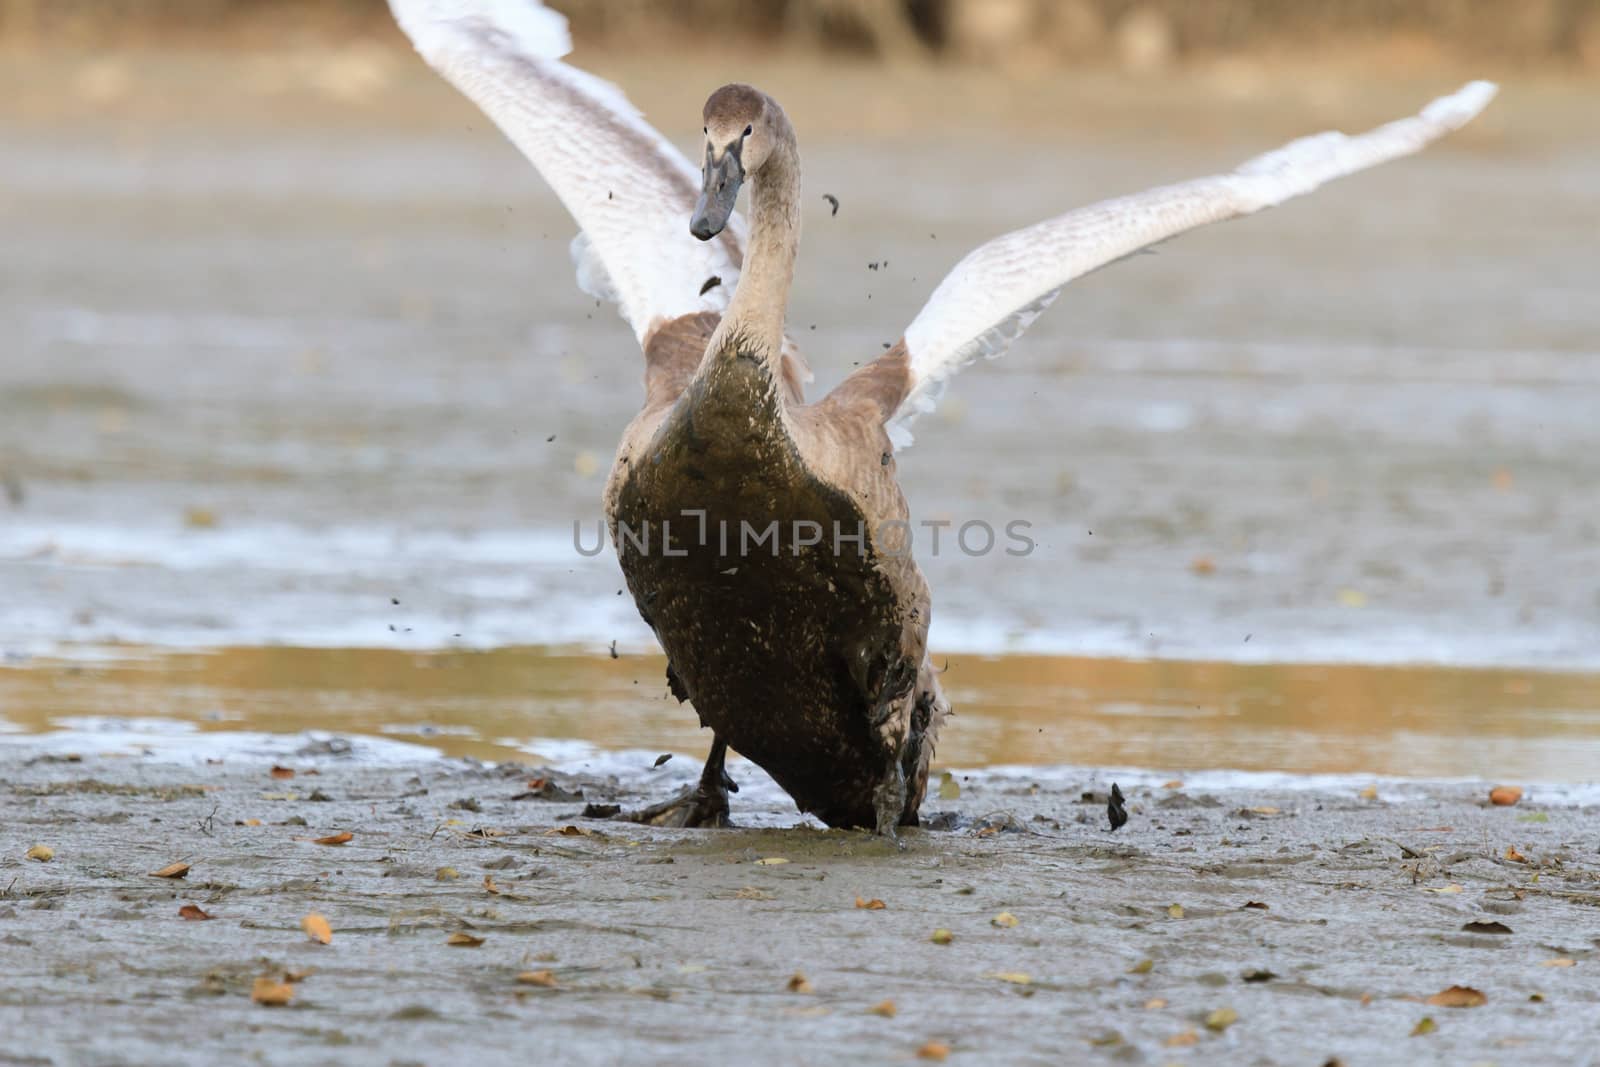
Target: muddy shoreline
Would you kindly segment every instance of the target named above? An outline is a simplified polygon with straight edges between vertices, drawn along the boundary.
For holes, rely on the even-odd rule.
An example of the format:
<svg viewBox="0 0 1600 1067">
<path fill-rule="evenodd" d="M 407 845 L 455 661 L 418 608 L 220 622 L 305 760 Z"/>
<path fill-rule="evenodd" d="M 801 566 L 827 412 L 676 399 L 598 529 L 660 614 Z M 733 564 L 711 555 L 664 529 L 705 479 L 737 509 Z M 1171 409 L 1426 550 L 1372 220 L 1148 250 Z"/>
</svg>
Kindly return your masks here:
<svg viewBox="0 0 1600 1067">
<path fill-rule="evenodd" d="M 735 801 L 740 830 L 670 831 L 578 817 L 586 802 L 641 804 L 691 777 L 691 761 L 578 777 L 528 766 L 403 758 L 366 740 L 282 735 L 261 751 L 212 763 L 119 753 L 70 754 L 20 741 L 0 752 L 0 939 L 8 972 L 0 990 L 0 1063 L 195 1064 L 225 1061 L 245 1034 L 259 1063 L 445 1063 L 540 1058 L 566 1063 L 705 1061 L 747 1055 L 753 1039 L 771 1044 L 783 1062 L 912 1060 L 929 1041 L 948 1047 L 950 1061 L 1372 1063 L 1404 1055 L 1418 1062 L 1579 1062 L 1590 1053 L 1600 992 L 1600 865 L 1592 808 L 1546 805 L 1533 789 L 1515 808 L 1491 807 L 1486 784 L 1410 784 L 1402 790 L 1198 790 L 1168 783 L 1127 785 L 1131 823 L 1110 834 L 1097 775 L 1031 781 L 1026 771 L 964 773 L 923 811 L 957 816 L 957 830 L 908 832 L 903 853 L 875 838 L 800 825 L 782 795 L 754 781 Z M 252 1003 L 255 979 L 300 974 L 288 1007 Z M 1432 1007 L 1422 1000 L 1455 984 L 1481 990 L 1488 1002 L 1477 1008 Z M 332 943 L 311 941 L 300 924 L 313 911 L 328 918 Z M 182 881 L 149 874 L 177 861 L 192 865 Z M 541 800 L 553 787 L 585 794 L 583 800 Z M 178 917 L 190 903 L 214 917 L 208 922 Z M 36 844 L 53 850 L 48 863 L 25 858 Z M 483 940 L 475 948 L 449 944 L 458 932 Z M 1472 923 L 1499 923 L 1508 933 L 1472 932 Z M 348 831 L 347 845 L 314 843 Z"/>
</svg>

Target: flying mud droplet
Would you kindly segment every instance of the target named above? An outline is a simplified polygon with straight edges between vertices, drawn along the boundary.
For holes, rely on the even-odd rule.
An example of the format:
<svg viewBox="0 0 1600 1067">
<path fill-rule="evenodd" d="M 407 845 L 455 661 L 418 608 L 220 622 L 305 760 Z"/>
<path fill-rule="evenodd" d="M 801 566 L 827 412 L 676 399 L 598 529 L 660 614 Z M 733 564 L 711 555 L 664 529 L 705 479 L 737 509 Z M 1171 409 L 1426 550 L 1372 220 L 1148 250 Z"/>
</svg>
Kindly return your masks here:
<svg viewBox="0 0 1600 1067">
<path fill-rule="evenodd" d="M 1122 827 L 1129 819 L 1124 805 L 1125 799 L 1117 784 L 1113 783 L 1107 806 L 1107 811 L 1110 823 L 1110 828 L 1113 833 Z"/>
<path fill-rule="evenodd" d="M 830 217 L 836 217 L 839 211 L 840 203 L 837 197 L 831 194 L 823 194 L 823 199 L 827 201 L 830 205 L 831 209 Z"/>
</svg>

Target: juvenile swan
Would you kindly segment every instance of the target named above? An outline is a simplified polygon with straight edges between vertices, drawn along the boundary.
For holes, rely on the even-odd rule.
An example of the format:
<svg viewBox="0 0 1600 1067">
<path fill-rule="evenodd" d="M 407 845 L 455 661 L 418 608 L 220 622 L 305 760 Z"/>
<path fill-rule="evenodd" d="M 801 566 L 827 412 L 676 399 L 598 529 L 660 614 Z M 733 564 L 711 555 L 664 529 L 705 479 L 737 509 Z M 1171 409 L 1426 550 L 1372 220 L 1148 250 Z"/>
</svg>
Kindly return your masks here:
<svg viewBox="0 0 1600 1067">
<path fill-rule="evenodd" d="M 937 734 L 948 709 L 927 656 L 930 592 L 910 554 L 908 509 L 896 481 L 895 446 L 909 444 L 908 424 L 933 404 L 949 376 L 980 356 L 996 357 L 1074 278 L 1190 229 L 1271 207 L 1335 178 L 1410 154 L 1474 118 L 1496 93 L 1491 83 L 1475 82 L 1407 117 L 1353 138 L 1333 131 L 1298 140 L 1222 174 L 1106 201 L 992 240 L 958 262 L 895 344 L 814 404 L 802 398 L 808 371 L 783 329 L 800 228 L 800 164 L 794 129 L 774 99 L 745 84 L 712 92 L 703 112 L 703 165 L 699 174 L 611 85 L 559 61 L 571 47 L 564 18 L 533 0 L 390 0 L 398 21 L 428 63 L 485 111 L 540 171 L 582 228 L 572 248 L 582 289 L 615 301 L 645 354 L 645 402 L 623 435 L 605 493 L 606 511 L 628 588 L 668 656 L 668 683 L 714 733 L 699 787 L 638 817 L 687 827 L 725 823 L 731 782 L 722 766 L 729 745 L 765 768 L 804 810 L 833 826 L 864 826 L 886 835 L 916 822 Z M 741 187 L 750 186 L 750 229 L 734 210 Z"/>
</svg>

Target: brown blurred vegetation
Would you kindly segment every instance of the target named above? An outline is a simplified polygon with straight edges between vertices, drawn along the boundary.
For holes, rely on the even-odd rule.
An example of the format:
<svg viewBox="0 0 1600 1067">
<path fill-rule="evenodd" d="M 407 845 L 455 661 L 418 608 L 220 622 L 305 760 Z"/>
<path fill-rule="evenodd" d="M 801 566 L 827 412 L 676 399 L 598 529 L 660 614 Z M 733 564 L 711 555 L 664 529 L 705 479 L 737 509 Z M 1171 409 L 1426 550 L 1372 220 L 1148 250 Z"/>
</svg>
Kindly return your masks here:
<svg viewBox="0 0 1600 1067">
<path fill-rule="evenodd" d="M 581 41 L 603 44 L 720 43 L 731 37 L 775 47 L 876 56 L 889 59 L 930 58 L 1005 65 L 1063 58 L 1149 70 L 1196 56 L 1362 45 L 1403 48 L 1420 55 L 1600 68 L 1600 0 L 976 0 L 557 0 Z M 393 36 L 383 0 L 0 0 L 0 41 L 13 46 L 44 42 L 95 45 L 135 42 L 218 42 L 269 46 L 354 37 Z"/>
</svg>

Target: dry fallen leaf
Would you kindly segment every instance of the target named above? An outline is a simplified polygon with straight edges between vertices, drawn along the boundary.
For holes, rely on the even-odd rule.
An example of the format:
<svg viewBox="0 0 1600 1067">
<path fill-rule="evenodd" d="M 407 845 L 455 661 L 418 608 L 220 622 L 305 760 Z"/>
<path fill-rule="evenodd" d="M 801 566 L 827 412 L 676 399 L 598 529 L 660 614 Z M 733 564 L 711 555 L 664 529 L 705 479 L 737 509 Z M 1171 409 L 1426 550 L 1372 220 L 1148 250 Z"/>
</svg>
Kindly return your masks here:
<svg viewBox="0 0 1600 1067">
<path fill-rule="evenodd" d="M 1378 790 L 1376 784 L 1371 784 L 1359 793 L 1360 798 L 1366 800 L 1374 800 L 1378 799 Z"/>
<path fill-rule="evenodd" d="M 204 507 L 192 506 L 185 509 L 183 515 L 185 525 L 193 529 L 214 529 L 218 524 L 218 518 L 214 510 Z"/>
<path fill-rule="evenodd" d="M 1494 787 L 1490 793 L 1491 803 L 1498 806 L 1513 806 L 1522 798 L 1523 791 L 1520 787 L 1503 785 Z"/>
<path fill-rule="evenodd" d="M 521 972 L 516 976 L 516 980 L 519 984 L 530 985 L 548 988 L 554 988 L 559 984 L 553 972 L 547 969 Z"/>
<path fill-rule="evenodd" d="M 1164 1043 L 1166 1047 L 1185 1047 L 1194 1045 L 1199 1041 L 1199 1036 L 1196 1030 L 1190 1028 L 1168 1038 Z"/>
<path fill-rule="evenodd" d="M 1470 987 L 1454 985 L 1427 998 L 1426 1003 L 1431 1006 L 1461 1008 L 1482 1006 L 1488 1002 L 1484 993 Z"/>
<path fill-rule="evenodd" d="M 1033 982 L 1030 975 L 1020 972 L 986 972 L 982 977 L 1017 985 L 1029 985 Z"/>
<path fill-rule="evenodd" d="M 1174 903 L 1167 908 L 1167 913 L 1171 918 L 1180 919 L 1184 917 L 1185 913 L 1184 909 L 1181 904 Z"/>
<path fill-rule="evenodd" d="M 158 870 L 150 872 L 150 876 L 167 879 L 183 879 L 191 869 L 191 864 L 181 862 L 174 862 Z"/>
<path fill-rule="evenodd" d="M 1274 806 L 1255 806 L 1247 809 L 1253 813 L 1265 816 L 1271 816 L 1280 814 L 1282 810 Z"/>
<path fill-rule="evenodd" d="M 1414 1037 L 1433 1033 L 1437 1027 L 1432 1017 L 1425 1016 L 1416 1024 L 1410 1035 Z"/>
<path fill-rule="evenodd" d="M 895 1002 L 891 999 L 887 999 L 869 1008 L 869 1013 L 887 1018 L 892 1018 L 896 1015 L 897 1009 Z"/>
<path fill-rule="evenodd" d="M 961 789 L 959 784 L 951 773 L 947 771 L 942 774 L 938 794 L 940 800 L 952 800 L 959 799 L 961 795 Z"/>
<path fill-rule="evenodd" d="M 1143 1007 L 1147 1010 L 1159 1010 L 1165 1008 L 1168 1004 L 1167 1000 L 1160 998 L 1151 998 L 1144 1003 Z"/>
<path fill-rule="evenodd" d="M 263 976 L 255 979 L 252 990 L 252 999 L 255 1003 L 270 1006 L 281 1006 L 289 1004 L 296 992 L 291 984 L 279 982 L 276 978 Z"/>
<path fill-rule="evenodd" d="M 291 768 L 275 765 L 270 769 L 270 774 L 272 778 L 281 780 L 294 778 L 296 772 Z"/>
<path fill-rule="evenodd" d="M 206 912 L 196 905 L 188 904 L 182 906 L 179 910 L 179 914 L 182 919 L 194 921 L 210 920 L 215 917 Z"/>
<path fill-rule="evenodd" d="M 1568 958 L 1553 958 L 1541 961 L 1541 965 L 1546 967 L 1565 968 L 1575 967 L 1575 960 Z"/>
<path fill-rule="evenodd" d="M 446 945 L 457 947 L 478 947 L 482 945 L 485 939 L 462 931 L 458 931 L 449 935 Z"/>
<path fill-rule="evenodd" d="M 495 895 L 500 895 L 501 891 L 490 874 L 485 874 L 483 880 L 483 887 L 486 892 Z"/>
<path fill-rule="evenodd" d="M 302 918 L 301 926 L 304 932 L 312 939 L 325 945 L 331 943 L 333 933 L 330 924 L 321 914 L 311 913 Z"/>
<path fill-rule="evenodd" d="M 1204 1022 L 1207 1028 L 1217 1032 L 1222 1032 L 1238 1021 L 1239 1017 L 1237 1012 L 1229 1006 L 1215 1010 L 1208 1014 Z"/>
<path fill-rule="evenodd" d="M 440 882 L 457 880 L 460 876 L 459 871 L 455 868 L 446 866 L 437 869 L 435 875 L 435 879 Z"/>
<path fill-rule="evenodd" d="M 262 825 L 262 821 L 257 818 L 252 818 L 243 820 L 242 825 L 249 827 L 258 827 Z"/>
<path fill-rule="evenodd" d="M 765 857 L 755 861 L 756 865 L 772 866 L 788 864 L 790 862 L 787 858 L 781 857 Z"/>
<path fill-rule="evenodd" d="M 1127 973 L 1134 974 L 1144 974 L 1149 973 L 1153 970 L 1154 962 L 1153 958 L 1145 958 L 1129 968 Z"/>
<path fill-rule="evenodd" d="M 299 971 L 284 971 L 282 981 L 292 985 L 303 981 L 314 973 L 314 969 L 308 969 Z"/>
<path fill-rule="evenodd" d="M 1210 556 L 1198 556 L 1191 561 L 1190 566 L 1192 573 L 1202 576 L 1206 576 L 1216 573 L 1216 564 Z"/>
<path fill-rule="evenodd" d="M 1512 862 L 1524 864 L 1529 862 L 1525 856 L 1516 850 L 1515 846 L 1507 846 L 1504 856 L 1507 860 Z"/>
<path fill-rule="evenodd" d="M 790 992 L 804 994 L 813 993 L 812 985 L 802 972 L 795 972 L 787 982 L 786 989 Z"/>
<path fill-rule="evenodd" d="M 947 945 L 953 942 L 953 932 L 945 928 L 936 928 L 931 936 L 931 940 L 934 944 L 941 945 Z"/>
<path fill-rule="evenodd" d="M 1167 789 L 1178 789 L 1183 787 L 1183 781 L 1179 779 L 1172 779 L 1163 783 L 1162 788 Z"/>
<path fill-rule="evenodd" d="M 1247 901 L 1241 907 L 1242 909 L 1265 910 L 1270 910 L 1269 905 L 1263 902 L 1255 901 Z"/>
<path fill-rule="evenodd" d="M 941 1061 L 946 1060 L 951 1050 L 948 1045 L 937 1041 L 929 1041 L 920 1047 L 916 1054 L 919 1059 Z"/>
<path fill-rule="evenodd" d="M 589 828 L 570 824 L 562 827 L 546 831 L 545 836 L 596 836 L 597 832 Z M 489 836 L 488 832 L 484 831 L 479 836 Z"/>
<path fill-rule="evenodd" d="M 991 919 L 991 925 L 1000 928 L 1012 928 L 1017 926 L 1019 921 L 1015 916 L 1008 912 L 1002 912 Z"/>
<path fill-rule="evenodd" d="M 865 910 L 883 910 L 887 907 L 885 903 L 882 899 L 874 898 L 869 900 L 858 895 L 855 899 L 855 908 Z"/>
<path fill-rule="evenodd" d="M 1458 894 L 1464 891 L 1459 884 L 1452 883 L 1442 887 L 1424 887 L 1426 891 L 1441 894 Z"/>
<path fill-rule="evenodd" d="M 53 860 L 55 854 L 53 849 L 49 846 L 38 844 L 29 848 L 26 853 L 26 858 L 40 862 L 49 862 Z"/>
<path fill-rule="evenodd" d="M 335 834 L 320 838 L 314 839 L 313 843 L 326 846 L 336 846 L 345 844 L 352 840 L 354 835 L 348 831 L 342 831 Z"/>
<path fill-rule="evenodd" d="M 1464 932 L 1484 934 L 1508 935 L 1513 932 L 1509 926 L 1497 921 L 1486 921 L 1478 920 L 1465 923 L 1462 928 Z"/>
</svg>

